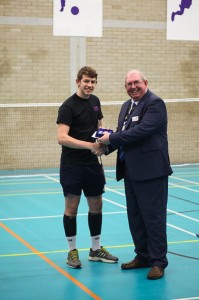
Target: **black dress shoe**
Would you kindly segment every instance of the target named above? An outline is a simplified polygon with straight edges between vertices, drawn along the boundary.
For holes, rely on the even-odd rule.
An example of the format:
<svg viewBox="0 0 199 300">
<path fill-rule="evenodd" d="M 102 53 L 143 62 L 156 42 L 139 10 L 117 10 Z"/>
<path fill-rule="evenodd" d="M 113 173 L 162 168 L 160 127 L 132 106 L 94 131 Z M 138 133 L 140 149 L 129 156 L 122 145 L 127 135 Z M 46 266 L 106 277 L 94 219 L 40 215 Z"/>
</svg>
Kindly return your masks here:
<svg viewBox="0 0 199 300">
<path fill-rule="evenodd" d="M 147 276 L 147 279 L 153 280 L 162 278 L 164 275 L 164 269 L 160 268 L 162 267 L 155 266 L 153 267 L 152 267 Z"/>
<path fill-rule="evenodd" d="M 133 259 L 132 261 L 125 263 L 124 262 L 121 266 L 122 269 L 126 270 L 131 269 L 146 268 L 151 267 L 150 263 L 141 261 L 142 260 L 138 260 L 137 258 Z"/>
</svg>

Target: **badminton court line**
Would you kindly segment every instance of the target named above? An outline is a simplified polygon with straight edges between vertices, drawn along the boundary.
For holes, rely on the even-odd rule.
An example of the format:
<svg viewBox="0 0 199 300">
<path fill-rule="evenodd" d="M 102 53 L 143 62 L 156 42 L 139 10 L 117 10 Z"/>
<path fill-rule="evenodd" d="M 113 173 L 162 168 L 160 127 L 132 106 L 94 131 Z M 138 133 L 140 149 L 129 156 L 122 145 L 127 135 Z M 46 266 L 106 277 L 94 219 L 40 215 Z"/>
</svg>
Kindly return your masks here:
<svg viewBox="0 0 199 300">
<path fill-rule="evenodd" d="M 169 182 L 169 185 L 177 187 L 183 189 L 198 193 L 199 193 L 199 190 L 192 189 L 190 188 L 175 184 Z"/>
<path fill-rule="evenodd" d="M 186 233 L 193 236 L 196 236 L 196 234 L 191 232 L 179 227 L 175 226 L 171 224 L 167 223 L 167 225 L 178 230 Z M 169 211 L 177 215 L 181 215 L 179 216 L 190 219 L 191 218 L 187 216 L 183 214 L 181 214 L 175 211 L 167 209 L 167 211 Z M 108 190 L 114 193 L 116 193 L 120 195 L 125 196 L 125 194 L 121 192 L 119 192 L 109 188 L 105 188 Z M 113 201 L 108 200 L 110 201 L 108 202 L 110 202 L 113 204 L 119 205 Z M 197 219 L 194 219 L 192 217 L 191 220 L 198 222 L 199 222 Z M 121 206 L 124 208 L 126 208 L 126 206 Z M 106 202 L 106 200 L 104 197 L 103 200 L 104 198 Z"/>
<path fill-rule="evenodd" d="M 194 300 L 199 299 L 199 297 L 190 297 L 188 298 L 181 298 L 171 299 L 174 300 Z"/>
<path fill-rule="evenodd" d="M 179 181 L 183 181 L 189 183 L 197 185 L 199 185 L 199 183 L 194 181 L 186 180 L 188 179 L 183 179 L 179 177 L 171 176 L 170 179 L 174 179 L 172 178 L 179 180 Z"/>
<path fill-rule="evenodd" d="M 31 252 L 27 252 L 25 253 L 14 253 L 0 254 L 0 257 L 13 257 L 26 256 L 37 255 L 37 253 Z M 199 240 L 186 240 L 178 241 L 168 242 L 168 245 L 182 244 L 189 243 L 198 243 L 199 241 Z M 132 242 L 131 244 L 127 244 L 113 245 L 112 246 L 108 245 L 106 247 L 111 249 L 120 248 L 134 247 L 134 245 Z M 60 250 L 42 251 L 40 251 L 40 253 L 45 254 L 65 253 L 69 251 L 70 250 L 62 249 Z M 78 251 L 81 252 L 86 251 L 87 253 L 90 248 L 79 248 Z"/>
<path fill-rule="evenodd" d="M 199 222 L 199 220 L 185 215 L 181 213 L 174 211 L 170 209 L 167 209 L 167 211 L 168 211 L 175 214 L 185 218 L 189 219 L 193 221 Z"/>
<path fill-rule="evenodd" d="M 56 218 L 61 216 L 63 215 L 56 215 L 54 216 L 46 216 L 28 217 L 8 218 L 4 218 L 0 219 L 0 221 L 6 221 L 17 220 L 33 219 Z M 103 197 L 103 200 L 110 203 L 123 208 L 125 209 L 125 211 L 114 212 L 110 212 L 106 213 L 105 212 L 102 214 L 111 214 L 126 213 L 126 207 L 126 206 L 120 204 L 108 199 Z M 189 219 L 193 221 L 199 222 L 199 220 L 193 218 L 177 212 L 169 209 L 166 210 L 182 217 Z M 167 225 L 179 230 L 187 233 L 191 235 L 195 236 L 195 233 L 192 233 L 176 226 L 170 225 L 172 224 L 167 223 Z M 123 196 L 125 196 L 124 194 L 118 191 L 112 190 L 108 188 L 108 190 L 109 190 L 115 193 L 119 194 Z M 85 214 L 78 214 L 79 216 Z M 53 193 L 48 193 L 51 194 Z M 38 194 L 40 194 L 39 192 Z M 45 192 L 44 194 L 46 194 Z"/>
<path fill-rule="evenodd" d="M 80 282 L 77 280 L 67 272 L 61 268 L 39 251 L 35 248 L 32 246 L 17 234 L 8 227 L 2 223 L 0 221 L 0 227 L 1 227 L 8 233 L 19 241 L 34 253 L 42 259 L 52 267 L 60 273 L 67 278 L 79 288 L 81 289 L 95 300 L 102 300 L 100 297 L 95 294 Z"/>
<path fill-rule="evenodd" d="M 63 218 L 63 214 L 59 215 L 55 215 L 41 216 L 25 217 L 21 217 L 5 218 L 0 218 L 0 222 L 5 221 L 10 221 L 21 220 L 25 220 L 42 219 L 59 218 Z M 126 209 L 125 211 L 109 212 L 103 212 L 104 215 L 119 214 L 126 214 Z M 88 216 L 88 213 L 78 213 L 78 216 Z M 112 202 L 111 200 L 110 202 Z"/>
<path fill-rule="evenodd" d="M 186 233 L 193 236 L 196 236 L 196 234 L 179 227 L 175 226 L 171 224 L 167 223 L 167 225 L 174 228 L 178 230 Z M 103 197 L 104 200 L 109 202 L 113 204 L 121 207 L 126 209 L 126 206 L 122 205 L 119 204 L 114 201 L 109 200 Z M 106 187 L 106 191 L 107 190 L 120 195 L 125 196 L 125 194 L 121 192 L 113 190 L 113 189 Z M 58 180 L 47 175 L 47 177 L 45 174 L 45 177 L 51 180 L 58 182 Z M 187 218 L 188 217 L 183 214 L 181 214 L 181 217 Z M 177 213 L 176 211 L 171 211 L 176 215 L 180 213 Z M 184 189 L 186 189 L 191 190 L 197 192 L 199 192 L 199 191 L 197 191 L 187 188 Z M 174 184 L 173 184 L 171 185 L 178 186 Z M 184 188 L 180 186 L 178 187 Z M 197 222 L 199 221 L 197 220 L 196 220 Z"/>
</svg>

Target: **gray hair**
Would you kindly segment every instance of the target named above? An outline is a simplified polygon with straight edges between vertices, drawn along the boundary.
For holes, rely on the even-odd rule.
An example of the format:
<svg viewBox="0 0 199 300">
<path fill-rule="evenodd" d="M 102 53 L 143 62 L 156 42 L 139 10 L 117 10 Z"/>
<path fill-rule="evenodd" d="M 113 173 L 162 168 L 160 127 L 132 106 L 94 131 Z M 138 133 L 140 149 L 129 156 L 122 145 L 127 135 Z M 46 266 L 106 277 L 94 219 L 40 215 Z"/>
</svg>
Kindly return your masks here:
<svg viewBox="0 0 199 300">
<path fill-rule="evenodd" d="M 147 80 L 146 76 L 144 75 L 145 74 L 138 70 L 130 70 L 126 73 L 125 78 L 125 82 L 126 84 L 126 79 L 129 74 L 134 74 L 134 73 L 138 74 L 141 80 Z"/>
</svg>

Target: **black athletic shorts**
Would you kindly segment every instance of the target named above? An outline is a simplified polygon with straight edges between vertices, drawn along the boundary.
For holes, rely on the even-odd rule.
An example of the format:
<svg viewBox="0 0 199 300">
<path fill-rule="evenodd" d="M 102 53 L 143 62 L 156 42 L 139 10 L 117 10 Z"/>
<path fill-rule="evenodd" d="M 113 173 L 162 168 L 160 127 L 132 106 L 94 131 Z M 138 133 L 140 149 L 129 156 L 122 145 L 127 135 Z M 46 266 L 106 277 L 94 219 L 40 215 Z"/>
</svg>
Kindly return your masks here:
<svg viewBox="0 0 199 300">
<path fill-rule="evenodd" d="M 65 196 L 68 194 L 72 194 L 80 196 L 83 190 L 85 196 L 95 197 L 104 193 L 104 186 L 106 182 L 103 167 L 99 164 L 95 164 L 93 165 L 68 165 L 60 168 L 60 182 L 62 186 L 64 195 Z"/>
</svg>

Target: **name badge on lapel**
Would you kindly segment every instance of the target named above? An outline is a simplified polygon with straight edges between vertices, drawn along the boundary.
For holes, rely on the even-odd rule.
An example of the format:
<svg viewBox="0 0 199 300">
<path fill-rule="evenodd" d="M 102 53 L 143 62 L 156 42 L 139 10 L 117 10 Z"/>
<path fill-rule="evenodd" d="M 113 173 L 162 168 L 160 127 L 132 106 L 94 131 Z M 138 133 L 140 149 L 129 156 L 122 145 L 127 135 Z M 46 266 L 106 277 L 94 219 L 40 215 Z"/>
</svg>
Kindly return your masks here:
<svg viewBox="0 0 199 300">
<path fill-rule="evenodd" d="M 139 116 L 133 116 L 132 118 L 132 122 L 138 121 L 139 120 Z"/>
</svg>

